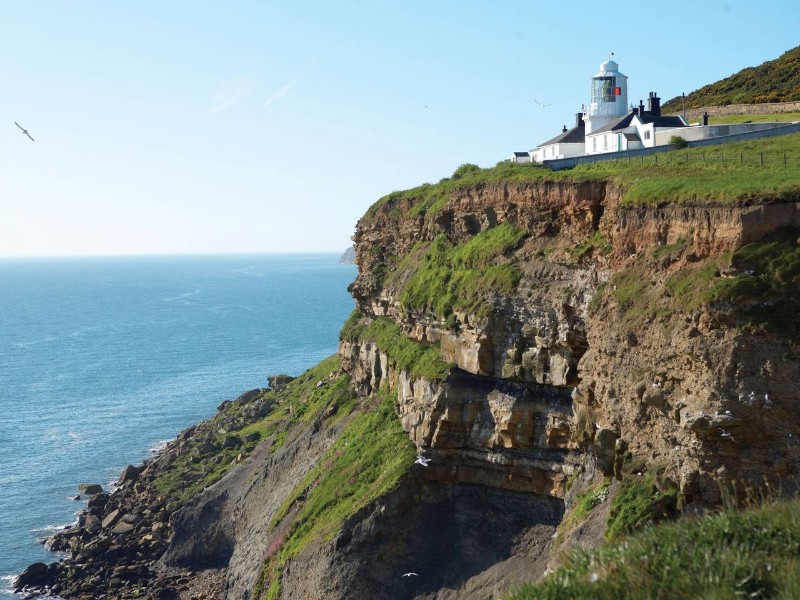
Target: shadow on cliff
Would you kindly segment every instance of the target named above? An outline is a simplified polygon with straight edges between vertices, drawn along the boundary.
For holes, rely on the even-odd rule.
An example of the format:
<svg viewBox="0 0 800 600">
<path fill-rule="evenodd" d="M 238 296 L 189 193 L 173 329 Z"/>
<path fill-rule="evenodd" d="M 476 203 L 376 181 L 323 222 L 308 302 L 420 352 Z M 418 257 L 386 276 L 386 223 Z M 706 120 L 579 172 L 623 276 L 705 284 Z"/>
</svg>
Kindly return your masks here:
<svg viewBox="0 0 800 600">
<path fill-rule="evenodd" d="M 354 517 L 334 542 L 336 552 L 329 568 L 332 575 L 349 574 L 339 580 L 345 589 L 340 597 L 383 598 L 389 599 L 461 597 L 479 592 L 484 596 L 500 589 L 506 589 L 510 579 L 536 577 L 534 562 L 547 556 L 553 531 L 563 516 L 563 501 L 553 498 L 464 484 L 430 483 L 410 481 L 371 508 L 370 514 Z M 529 568 L 519 573 L 522 564 Z"/>
</svg>

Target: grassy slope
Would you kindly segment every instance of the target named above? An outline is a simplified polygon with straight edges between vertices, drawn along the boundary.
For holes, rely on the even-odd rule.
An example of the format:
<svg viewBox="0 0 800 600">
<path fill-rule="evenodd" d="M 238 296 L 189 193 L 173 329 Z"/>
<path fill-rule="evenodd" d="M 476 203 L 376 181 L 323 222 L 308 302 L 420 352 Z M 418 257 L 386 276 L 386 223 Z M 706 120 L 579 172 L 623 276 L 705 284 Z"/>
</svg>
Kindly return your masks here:
<svg viewBox="0 0 800 600">
<path fill-rule="evenodd" d="M 791 112 L 789 113 L 761 114 L 718 115 L 709 117 L 709 124 L 726 124 L 749 123 L 776 122 L 793 122 L 800 121 L 800 112 Z"/>
<path fill-rule="evenodd" d="M 800 501 L 794 500 L 742 511 L 731 509 L 699 519 L 653 526 L 631 536 L 620 538 L 592 552 L 579 551 L 568 555 L 564 565 L 536 585 L 525 585 L 507 596 L 507 600 L 604 599 L 643 598 L 663 599 L 792 598 L 800 598 Z"/>
<path fill-rule="evenodd" d="M 339 357 L 335 355 L 316 365 L 298 377 L 280 391 L 269 390 L 264 393 L 264 398 L 275 403 L 268 416 L 251 422 L 244 418 L 240 421 L 236 418 L 247 408 L 233 403 L 229 408 L 202 425 L 212 438 L 208 443 L 204 442 L 204 436 L 196 434 L 187 441 L 188 447 L 154 482 L 156 490 L 171 501 L 183 504 L 204 488 L 218 481 L 236 464 L 248 456 L 261 441 L 269 441 L 272 451 L 277 450 L 284 442 L 289 431 L 301 423 L 310 421 L 327 408 L 332 407 L 330 419 L 338 419 L 351 412 L 358 405 L 350 385 L 350 376 L 339 372 Z M 241 441 L 241 445 L 225 448 L 222 441 L 233 435 Z M 322 380 L 329 381 L 328 385 L 317 387 L 317 383 Z M 240 423 L 239 427 L 231 426 L 232 422 Z"/>
<path fill-rule="evenodd" d="M 345 520 L 372 501 L 392 489 L 413 464 L 416 453 L 412 442 L 402 428 L 395 411 L 395 395 L 385 385 L 380 392 L 362 404 L 343 432 L 319 463 L 285 500 L 271 523 L 275 530 L 293 509 L 297 511 L 290 525 L 269 550 L 253 594 L 254 598 L 275 599 L 281 597 L 281 572 L 286 563 L 315 541 L 329 541 L 340 529 Z"/>
<path fill-rule="evenodd" d="M 800 46 L 788 51 L 776 59 L 764 63 L 759 66 L 746 68 L 729 77 L 703 87 L 686 96 L 686 108 L 696 108 L 732 104 L 744 104 L 772 102 L 800 101 Z M 675 97 L 662 106 L 666 112 L 679 112 L 683 105 L 683 97 Z"/>
</svg>

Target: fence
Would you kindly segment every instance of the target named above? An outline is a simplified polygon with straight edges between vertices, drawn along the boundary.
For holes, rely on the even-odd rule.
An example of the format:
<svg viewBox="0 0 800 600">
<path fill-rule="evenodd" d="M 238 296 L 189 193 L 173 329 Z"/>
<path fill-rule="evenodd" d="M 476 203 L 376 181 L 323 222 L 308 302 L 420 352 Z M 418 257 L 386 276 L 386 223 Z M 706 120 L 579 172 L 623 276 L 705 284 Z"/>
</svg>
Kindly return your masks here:
<svg viewBox="0 0 800 600">
<path fill-rule="evenodd" d="M 718 163 L 743 164 L 768 167 L 773 166 L 793 166 L 800 165 L 800 155 L 784 152 L 734 152 L 695 150 L 677 151 L 673 151 L 659 158 L 659 153 L 654 153 L 647 155 L 620 157 L 605 159 L 615 163 L 642 164 L 688 164 L 697 163 L 709 164 Z"/>
</svg>

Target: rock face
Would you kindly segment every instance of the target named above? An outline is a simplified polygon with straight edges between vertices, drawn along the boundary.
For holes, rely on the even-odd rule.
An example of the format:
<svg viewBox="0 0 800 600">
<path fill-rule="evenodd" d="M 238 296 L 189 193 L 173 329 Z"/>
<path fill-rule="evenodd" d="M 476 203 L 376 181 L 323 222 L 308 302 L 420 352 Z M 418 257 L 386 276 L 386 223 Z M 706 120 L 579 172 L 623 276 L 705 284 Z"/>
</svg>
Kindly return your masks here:
<svg viewBox="0 0 800 600">
<path fill-rule="evenodd" d="M 774 298 L 748 298 L 745 308 L 710 292 L 749 272 L 732 258 L 733 251 L 791 228 L 800 236 L 800 200 L 745 205 L 630 207 L 621 205 L 622 190 L 606 182 L 501 182 L 460 189 L 423 210 L 411 195 L 392 196 L 372 208 L 359 223 L 354 237 L 359 275 L 351 287 L 362 326 L 339 342 L 339 371 L 324 377 L 272 377 L 269 390 L 257 390 L 220 405 L 216 418 L 185 431 L 153 462 L 123 470 L 116 492 L 93 495 L 77 526 L 53 537 L 51 546 L 72 556 L 57 567 L 33 567 L 20 587 L 47 587 L 69 598 L 104 593 L 117 597 L 167 597 L 209 579 L 206 596 L 250 600 L 267 593 L 286 598 L 431 598 L 488 597 L 505 591 L 516 581 L 536 579 L 552 558 L 556 528 L 592 478 L 618 477 L 631 462 L 662 473 L 692 509 L 718 503 L 720 486 L 773 484 L 787 491 L 796 488 L 800 457 L 800 422 L 796 417 L 800 358 L 794 330 L 755 323 L 747 310 L 786 309 Z M 299 519 L 323 474 L 347 451 L 348 429 L 358 413 L 369 414 L 389 389 L 397 419 L 421 458 L 387 491 L 367 496 L 357 509 L 337 516 L 300 545 L 292 535 L 305 526 Z M 370 331 L 369 324 L 390 322 L 414 348 L 434 348 L 450 370 L 433 376 L 400 366 L 403 350 Z M 420 301 L 419 273 L 437 263 L 452 269 L 434 272 L 449 283 L 446 302 Z M 163 497 L 157 483 L 187 477 L 180 499 Z M 500 245 L 478 244 L 499 227 L 514 234 Z M 567 542 L 585 544 L 603 534 L 601 523 Z M 358 396 L 351 402 L 338 385 L 344 381 Z"/>
<path fill-rule="evenodd" d="M 800 455 L 791 441 L 800 435 L 797 421 L 786 417 L 800 396 L 792 381 L 798 372 L 798 341 L 777 332 L 743 328 L 709 305 L 669 303 L 673 275 L 698 268 L 785 228 L 800 228 L 800 202 L 784 201 L 741 206 L 719 205 L 634 208 L 620 206 L 622 191 L 609 183 L 599 183 L 492 184 L 453 193 L 434 218 L 414 213 L 411 200 L 388 200 L 362 219 L 355 235 L 359 274 L 351 289 L 362 315 L 390 318 L 421 344 L 439 343 L 441 356 L 476 377 L 467 383 L 462 374 L 436 388 L 425 389 L 425 382 L 402 383 L 399 402 L 404 425 L 416 441 L 433 449 L 495 447 L 508 456 L 534 449 L 559 460 L 542 466 L 551 482 L 533 491 L 562 495 L 558 482 L 578 464 L 611 472 L 616 441 L 621 439 L 634 457 L 664 466 L 688 502 L 706 504 L 718 501 L 719 485 L 737 481 L 750 485 L 779 480 L 786 489 L 794 488 Z M 405 287 L 414 274 L 412 255 L 441 236 L 458 245 L 504 223 L 524 233 L 522 240 L 504 259 L 523 273 L 514 293 L 485 294 L 489 310 L 482 316 L 455 309 L 449 320 L 403 302 Z M 664 308 L 634 322 L 620 302 L 617 285 L 633 281 Z M 482 442 L 445 433 L 457 429 L 454 419 L 485 434 Z M 540 411 L 534 437 L 525 434 L 532 419 L 521 398 L 531 398 Z M 497 470 L 494 452 L 485 452 L 479 472 Z M 469 390 L 461 403 L 458 391 L 440 392 L 460 379 Z M 453 403 L 442 414 L 438 393 Z M 362 361 L 375 362 L 368 349 L 361 349 Z M 498 395 L 498 381 L 506 391 Z"/>
</svg>

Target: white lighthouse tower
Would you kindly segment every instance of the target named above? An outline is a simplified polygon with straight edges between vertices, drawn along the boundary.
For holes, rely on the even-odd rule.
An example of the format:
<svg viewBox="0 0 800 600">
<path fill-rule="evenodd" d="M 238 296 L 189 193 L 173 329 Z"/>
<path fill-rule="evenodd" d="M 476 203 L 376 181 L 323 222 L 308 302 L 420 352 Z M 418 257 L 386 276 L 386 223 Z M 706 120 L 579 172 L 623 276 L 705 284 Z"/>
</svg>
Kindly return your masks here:
<svg viewBox="0 0 800 600">
<path fill-rule="evenodd" d="M 591 101 L 586 115 L 584 118 L 586 135 L 599 129 L 627 113 L 627 76 L 619 72 L 617 63 L 610 59 L 614 52 L 609 52 L 609 59 L 601 64 L 599 72 L 592 77 L 591 84 Z"/>
</svg>

